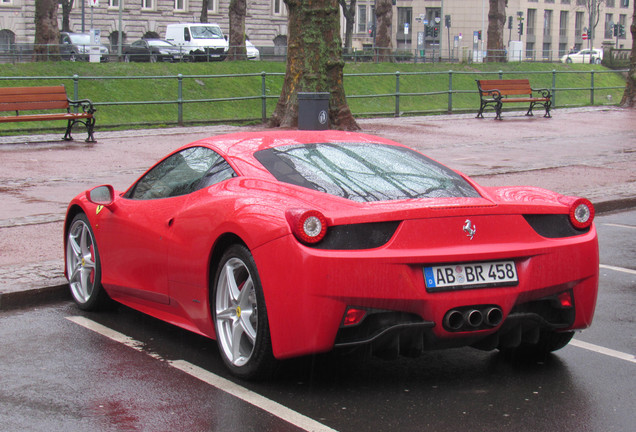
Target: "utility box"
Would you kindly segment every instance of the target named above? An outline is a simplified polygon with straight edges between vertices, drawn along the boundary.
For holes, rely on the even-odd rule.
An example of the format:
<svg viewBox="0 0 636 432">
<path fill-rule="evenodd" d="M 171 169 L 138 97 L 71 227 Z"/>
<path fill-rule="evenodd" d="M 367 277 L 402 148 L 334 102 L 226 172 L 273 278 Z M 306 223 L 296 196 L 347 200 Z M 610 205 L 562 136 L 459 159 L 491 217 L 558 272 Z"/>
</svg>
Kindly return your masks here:
<svg viewBox="0 0 636 432">
<path fill-rule="evenodd" d="M 300 92 L 297 94 L 298 104 L 298 130 L 324 130 L 329 128 L 329 116 L 328 112 L 330 96 L 329 92 Z"/>
</svg>

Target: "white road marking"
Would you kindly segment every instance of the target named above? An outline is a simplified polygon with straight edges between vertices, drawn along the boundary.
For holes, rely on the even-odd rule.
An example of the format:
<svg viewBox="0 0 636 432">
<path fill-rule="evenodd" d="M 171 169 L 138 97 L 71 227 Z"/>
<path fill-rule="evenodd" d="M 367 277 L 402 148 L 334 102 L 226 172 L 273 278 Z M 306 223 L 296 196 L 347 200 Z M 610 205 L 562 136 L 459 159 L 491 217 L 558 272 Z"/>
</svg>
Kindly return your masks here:
<svg viewBox="0 0 636 432">
<path fill-rule="evenodd" d="M 171 366 L 186 373 L 191 376 L 263 410 L 293 425 L 306 431 L 317 432 L 336 432 L 335 430 L 269 399 L 217 375 L 183 360 L 167 361 Z M 149 355 L 154 358 L 164 360 L 157 354 L 148 352 L 143 350 L 143 343 L 82 316 L 69 316 L 68 320 L 117 342 Z"/>
<path fill-rule="evenodd" d="M 613 270 L 615 271 L 624 272 L 624 273 L 636 275 L 636 270 L 619 267 L 601 264 L 598 266 L 603 269 Z"/>
<path fill-rule="evenodd" d="M 581 341 L 576 339 L 572 339 L 569 344 L 577 347 L 605 355 L 630 362 L 636 363 L 636 356 L 618 351 L 607 348 L 589 343 Z"/>
<path fill-rule="evenodd" d="M 615 227 L 632 229 L 636 229 L 636 226 L 619 224 L 609 223 L 605 223 L 602 225 L 606 226 L 610 226 Z"/>
</svg>

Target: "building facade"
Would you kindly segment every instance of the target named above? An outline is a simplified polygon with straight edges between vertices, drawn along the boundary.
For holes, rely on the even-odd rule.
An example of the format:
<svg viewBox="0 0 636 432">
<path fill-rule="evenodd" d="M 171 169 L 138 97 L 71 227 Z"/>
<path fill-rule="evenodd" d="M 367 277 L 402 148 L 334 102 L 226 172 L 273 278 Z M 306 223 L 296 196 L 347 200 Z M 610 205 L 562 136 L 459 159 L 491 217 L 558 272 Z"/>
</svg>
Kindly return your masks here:
<svg viewBox="0 0 636 432">
<path fill-rule="evenodd" d="M 600 10 L 593 38 L 594 49 L 609 45 L 619 48 L 632 48 L 630 29 L 633 6 L 629 0 L 508 0 L 503 44 L 508 47 L 510 41 L 522 42 L 523 59 L 542 60 L 555 60 L 571 51 L 590 47 L 590 4 L 598 3 Z M 396 0 L 393 12 L 393 45 L 395 49 L 419 53 L 424 50 L 428 56 L 433 49 L 444 58 L 459 58 L 475 51 L 485 51 L 487 43 L 489 0 Z M 354 50 L 373 46 L 374 0 L 358 0 L 353 45 Z M 625 35 L 614 36 L 612 24 L 622 24 Z M 426 26 L 438 26 L 438 36 L 427 35 Z M 519 23 L 523 23 L 523 32 L 519 33 Z M 450 29 L 445 25 L 450 21 Z"/>
<path fill-rule="evenodd" d="M 504 45 L 508 46 L 510 41 L 516 41 L 523 53 L 523 59 L 555 61 L 563 54 L 588 47 L 590 43 L 589 3 L 598 2 L 601 8 L 593 38 L 594 49 L 609 45 L 619 48 L 631 48 L 631 34 L 629 30 L 633 6 L 629 0 L 509 0 L 507 5 Z M 440 55 L 444 58 L 460 59 L 476 52 L 483 53 L 486 48 L 489 2 L 485 0 L 395 0 L 392 30 L 394 48 L 400 51 L 408 51 L 417 55 Z M 145 36 L 164 37 L 166 26 L 171 23 L 188 22 L 199 22 L 203 5 L 206 4 L 208 21 L 219 24 L 226 34 L 229 28 L 228 10 L 229 0 L 76 0 L 70 15 L 71 31 L 80 32 L 95 28 L 101 31 L 102 43 L 115 45 L 121 27 L 124 44 Z M 256 46 L 267 47 L 285 43 L 287 31 L 287 12 L 283 0 L 248 0 L 246 31 L 248 37 Z M 35 0 L 0 0 L 0 52 L 9 50 L 13 44 L 33 43 L 35 36 Z M 357 50 L 374 47 L 375 0 L 357 0 L 352 49 Z M 614 36 L 612 24 L 621 24 L 626 34 Z M 61 6 L 58 15 L 61 29 L 62 11 Z M 432 34 L 431 27 L 437 27 L 437 34 Z M 523 23 L 523 31 L 519 32 L 519 23 Z"/>
</svg>

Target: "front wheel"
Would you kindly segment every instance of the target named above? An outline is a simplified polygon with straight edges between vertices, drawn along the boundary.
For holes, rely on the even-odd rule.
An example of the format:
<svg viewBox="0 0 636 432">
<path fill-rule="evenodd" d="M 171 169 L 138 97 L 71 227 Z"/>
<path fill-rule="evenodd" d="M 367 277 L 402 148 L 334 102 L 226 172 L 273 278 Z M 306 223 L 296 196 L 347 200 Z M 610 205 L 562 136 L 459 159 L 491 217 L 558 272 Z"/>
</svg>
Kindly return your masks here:
<svg viewBox="0 0 636 432">
<path fill-rule="evenodd" d="M 214 325 L 222 357 L 226 365 L 233 374 L 243 379 L 262 379 L 270 376 L 276 363 L 272 353 L 266 306 L 260 280 L 253 257 L 247 248 L 241 245 L 233 245 L 224 254 L 217 269 L 212 300 Z"/>
<path fill-rule="evenodd" d="M 93 231 L 85 214 L 81 213 L 73 217 L 66 239 L 66 270 L 72 297 L 81 310 L 95 310 L 110 305 L 110 299 L 101 285 L 101 267 L 99 254 Z"/>
</svg>

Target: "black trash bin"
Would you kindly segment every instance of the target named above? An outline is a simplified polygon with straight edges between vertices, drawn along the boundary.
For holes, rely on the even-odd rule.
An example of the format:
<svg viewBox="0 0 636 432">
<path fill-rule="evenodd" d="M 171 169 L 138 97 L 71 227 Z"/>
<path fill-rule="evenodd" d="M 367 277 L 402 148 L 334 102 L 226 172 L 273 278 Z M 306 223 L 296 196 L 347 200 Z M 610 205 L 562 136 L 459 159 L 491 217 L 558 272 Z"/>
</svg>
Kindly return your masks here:
<svg viewBox="0 0 636 432">
<path fill-rule="evenodd" d="M 330 94 L 329 92 L 300 92 L 297 94 L 298 104 L 298 130 L 324 130 L 329 128 L 329 117 L 328 113 Z"/>
</svg>

